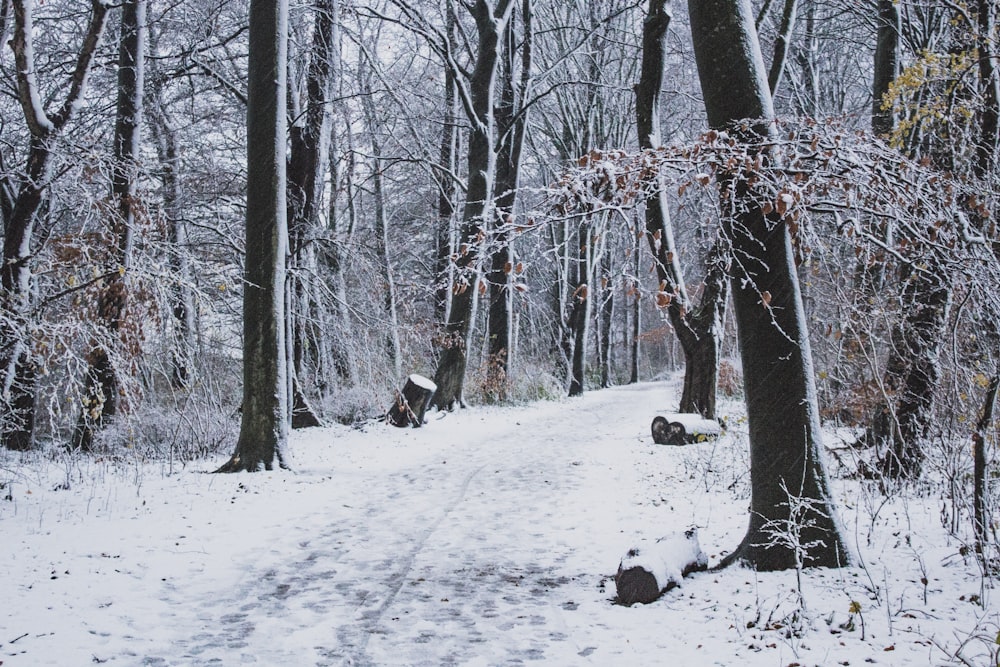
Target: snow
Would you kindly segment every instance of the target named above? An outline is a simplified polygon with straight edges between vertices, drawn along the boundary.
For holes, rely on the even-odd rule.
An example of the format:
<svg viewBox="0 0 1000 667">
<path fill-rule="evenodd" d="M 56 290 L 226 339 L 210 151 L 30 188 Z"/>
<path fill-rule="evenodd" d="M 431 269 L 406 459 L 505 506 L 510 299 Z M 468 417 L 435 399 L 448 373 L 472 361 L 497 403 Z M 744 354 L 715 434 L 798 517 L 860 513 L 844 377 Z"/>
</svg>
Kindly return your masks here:
<svg viewBox="0 0 1000 667">
<path fill-rule="evenodd" d="M 374 422 L 363 429 L 333 427 L 292 433 L 290 445 L 295 472 L 212 475 L 225 456 L 172 470 L 166 463 L 120 462 L 58 455 L 0 453 L 0 662 L 6 667 L 49 665 L 503 665 L 528 663 L 560 665 L 948 665 L 957 650 L 968 664 L 988 664 L 1000 623 L 990 580 L 943 526 L 942 501 L 938 492 L 896 492 L 887 499 L 871 484 L 843 479 L 843 469 L 832 470 L 839 509 L 863 564 L 850 569 L 805 571 L 800 605 L 794 572 L 757 573 L 739 567 L 696 573 L 651 605 L 615 606 L 614 573 L 631 545 L 696 526 L 711 565 L 737 545 L 746 528 L 749 487 L 745 425 L 738 404 L 724 403 L 721 411 L 730 428 L 720 439 L 681 448 L 661 448 L 650 441 L 648 415 L 676 397 L 676 382 L 636 385 L 589 393 L 582 398 L 511 407 L 477 407 L 450 414 L 431 413 L 424 429 L 397 429 Z"/>
<path fill-rule="evenodd" d="M 432 380 L 422 375 L 416 374 L 412 374 L 408 376 L 409 381 L 415 385 L 429 391 L 434 392 L 437 390 L 437 385 Z"/>
</svg>

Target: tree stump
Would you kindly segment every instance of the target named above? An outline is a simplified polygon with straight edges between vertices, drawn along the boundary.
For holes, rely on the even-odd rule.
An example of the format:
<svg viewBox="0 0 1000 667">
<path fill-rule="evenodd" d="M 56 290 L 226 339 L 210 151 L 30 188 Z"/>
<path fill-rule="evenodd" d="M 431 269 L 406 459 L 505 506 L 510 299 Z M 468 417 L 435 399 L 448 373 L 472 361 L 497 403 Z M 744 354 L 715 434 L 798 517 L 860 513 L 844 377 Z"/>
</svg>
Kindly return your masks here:
<svg viewBox="0 0 1000 667">
<path fill-rule="evenodd" d="M 653 439 L 656 444 L 677 446 L 701 442 L 718 437 L 721 433 L 722 427 L 718 421 L 702 418 L 699 414 L 676 413 L 665 416 L 655 416 L 650 427 Z"/>
<path fill-rule="evenodd" d="M 693 572 L 707 569 L 708 559 L 700 547 L 696 529 L 692 528 L 682 533 L 677 533 L 661 538 L 651 545 L 631 548 L 621 561 L 615 579 L 617 594 L 616 603 L 628 606 L 638 602 L 645 604 L 653 602 L 665 592 L 679 585 L 683 577 Z"/>
<path fill-rule="evenodd" d="M 394 426 L 403 427 L 410 426 L 414 428 L 420 427 L 423 423 L 425 413 L 437 389 L 436 383 L 425 377 L 417 374 L 412 374 L 407 379 L 402 390 L 398 393 L 395 401 L 386 414 L 386 421 Z"/>
</svg>

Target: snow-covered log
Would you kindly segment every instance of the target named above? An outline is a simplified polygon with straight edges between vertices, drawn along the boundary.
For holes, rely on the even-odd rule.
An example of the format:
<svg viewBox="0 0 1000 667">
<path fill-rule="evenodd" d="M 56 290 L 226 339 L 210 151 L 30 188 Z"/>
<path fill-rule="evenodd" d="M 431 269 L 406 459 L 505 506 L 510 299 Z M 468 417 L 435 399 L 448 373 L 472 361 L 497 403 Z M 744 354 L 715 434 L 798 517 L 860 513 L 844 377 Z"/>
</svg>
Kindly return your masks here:
<svg viewBox="0 0 1000 667">
<path fill-rule="evenodd" d="M 637 603 L 650 603 L 659 598 L 662 593 L 680 585 L 681 579 L 690 573 L 707 569 L 707 557 L 700 547 L 696 529 L 692 529 L 666 536 L 652 544 L 631 548 L 621 561 L 615 579 L 618 603 L 627 606 Z"/>
<path fill-rule="evenodd" d="M 699 442 L 718 437 L 723 429 L 717 420 L 706 419 L 695 413 L 671 413 L 664 416 L 656 416 L 653 420 L 651 426 L 652 437 L 655 443 L 663 445 L 681 445 Z"/>
<path fill-rule="evenodd" d="M 415 428 L 423 424 L 426 410 L 437 389 L 436 384 L 431 380 L 421 375 L 413 374 L 408 377 L 402 390 L 398 393 L 395 401 L 386 414 L 386 422 L 398 427 L 411 426 Z"/>
</svg>

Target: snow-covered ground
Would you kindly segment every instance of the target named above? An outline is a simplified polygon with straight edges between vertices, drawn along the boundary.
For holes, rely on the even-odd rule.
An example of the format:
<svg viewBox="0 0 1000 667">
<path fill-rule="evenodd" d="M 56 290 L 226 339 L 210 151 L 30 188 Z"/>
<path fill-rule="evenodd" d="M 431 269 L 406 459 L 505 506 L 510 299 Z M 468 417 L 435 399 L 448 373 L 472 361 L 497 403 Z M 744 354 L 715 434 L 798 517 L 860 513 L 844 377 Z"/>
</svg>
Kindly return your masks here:
<svg viewBox="0 0 1000 667">
<path fill-rule="evenodd" d="M 675 385 L 653 383 L 589 393 L 580 399 L 501 408 L 475 408 L 442 416 L 415 430 L 372 424 L 361 430 L 337 427 L 292 434 L 293 473 L 206 475 L 223 460 L 201 462 L 172 472 L 163 464 L 121 464 L 79 458 L 51 462 L 34 455 L 0 454 L 0 660 L 3 667 L 46 665 L 514 665 L 883 665 L 994 664 L 1000 620 L 992 584 L 942 527 L 942 499 L 899 493 L 887 500 L 868 484 L 836 479 L 837 501 L 863 565 L 843 570 L 808 570 L 801 585 L 806 609 L 800 609 L 795 572 L 759 573 L 740 568 L 696 573 L 652 605 L 613 605 L 617 564 L 630 547 L 695 525 L 712 565 L 739 542 L 746 527 L 748 495 L 747 444 L 735 404 L 726 407 L 730 431 L 721 440 L 677 448 L 654 445 L 648 429 L 653 415 L 676 406 Z"/>
</svg>

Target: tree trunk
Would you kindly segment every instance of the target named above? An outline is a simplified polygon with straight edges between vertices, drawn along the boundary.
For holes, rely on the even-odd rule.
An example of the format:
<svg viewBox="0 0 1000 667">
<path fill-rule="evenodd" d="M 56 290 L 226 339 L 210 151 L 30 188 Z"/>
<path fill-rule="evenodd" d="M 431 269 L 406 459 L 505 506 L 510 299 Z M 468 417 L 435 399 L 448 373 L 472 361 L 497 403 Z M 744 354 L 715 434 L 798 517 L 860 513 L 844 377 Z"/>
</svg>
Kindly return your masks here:
<svg viewBox="0 0 1000 667">
<path fill-rule="evenodd" d="M 176 280 L 172 286 L 172 311 L 176 333 L 174 342 L 171 347 L 172 364 L 171 381 L 175 388 L 189 387 L 193 378 L 192 362 L 196 347 L 195 336 L 195 317 L 196 309 L 190 284 L 191 280 L 187 228 L 181 209 L 180 158 L 177 152 L 176 133 L 164 107 L 161 82 L 157 81 L 153 86 L 155 101 L 151 108 L 151 130 L 155 140 L 160 169 L 164 214 L 170 230 L 170 241 L 173 247 L 170 264 Z"/>
<path fill-rule="evenodd" d="M 887 94 L 899 71 L 899 38 L 901 30 L 900 16 L 895 0 L 878 0 L 877 31 L 877 39 L 874 60 L 872 123 L 872 131 L 879 136 L 886 137 L 894 131 L 895 119 L 891 108 L 883 108 Z"/>
<path fill-rule="evenodd" d="M 893 330 L 891 347 L 885 375 L 886 401 L 877 411 L 867 439 L 875 445 L 888 447 L 881 464 L 882 473 L 892 478 L 915 478 L 920 476 L 925 455 L 921 445 L 931 425 L 934 396 L 940 377 L 939 358 L 941 343 L 951 306 L 951 289 L 944 277 L 943 268 L 931 258 L 923 268 L 906 265 L 901 268 L 903 319 Z"/>
<path fill-rule="evenodd" d="M 787 569 L 798 565 L 841 566 L 850 563 L 826 477 L 810 348 L 788 226 L 781 220 L 768 220 L 750 192 L 749 174 L 722 170 L 717 176 L 724 199 L 722 210 L 734 212 L 723 219 L 723 229 L 742 268 L 731 277 L 743 369 L 749 425 L 751 472 L 750 524 L 742 543 L 723 562 L 742 561 L 759 570 Z M 738 140 L 754 143 L 773 134 L 773 110 L 749 0 L 689 0 L 689 10 L 696 61 L 710 127 L 730 130 Z M 805 511 L 793 512 L 792 497 L 805 501 Z M 798 544 L 777 538 L 781 534 L 795 533 Z M 745 130 L 732 124 L 748 118 L 754 122 Z"/>
<path fill-rule="evenodd" d="M 988 542 L 989 528 L 990 524 L 986 502 L 986 434 L 992 423 L 998 390 L 1000 386 L 1000 375 L 996 375 L 990 380 L 986 393 L 981 416 L 973 433 L 974 483 L 974 528 L 976 539 L 976 552 L 982 557 Z"/>
<path fill-rule="evenodd" d="M 287 247 L 286 164 L 287 34 L 288 0 L 250 0 L 247 130 L 247 207 L 243 339 L 243 399 L 240 435 L 233 456 L 217 472 L 272 470 L 276 459 L 279 466 L 287 467 L 284 451 L 289 429 L 289 393 L 285 336 L 285 280 Z"/>
<path fill-rule="evenodd" d="M 439 321 L 447 323 L 451 296 L 452 274 L 451 256 L 454 251 L 454 236 L 456 157 L 459 136 L 456 112 L 456 74 L 454 68 L 445 66 L 445 77 L 444 112 L 438 170 L 434 173 L 438 190 L 435 268 L 435 310 Z M 456 22 L 453 3 L 447 3 L 446 36 L 449 50 L 454 48 Z"/>
<path fill-rule="evenodd" d="M 401 353 L 398 324 L 395 281 L 388 249 L 388 230 L 385 212 L 385 197 L 383 188 L 381 143 L 378 136 L 380 124 L 377 118 L 371 92 L 370 83 L 366 80 L 362 97 L 362 104 L 369 131 L 372 156 L 372 195 L 374 202 L 374 215 L 375 227 L 374 232 L 376 253 L 379 260 L 384 293 L 384 303 L 386 323 L 384 328 L 385 338 L 385 349 L 389 356 L 395 378 L 401 376 Z"/>
<path fill-rule="evenodd" d="M 98 0 L 93 0 L 90 20 L 69 83 L 66 98 L 58 110 L 50 114 L 42 105 L 35 74 L 33 0 L 12 0 L 14 31 L 10 43 L 15 58 L 18 97 L 30 135 L 25 177 L 15 195 L 5 195 L 4 213 L 3 263 L 0 269 L 0 363 L 2 397 L 6 414 L 0 421 L 0 444 L 11 449 L 24 450 L 31 447 L 34 435 L 37 370 L 28 333 L 33 282 L 29 262 L 34 253 L 33 240 L 38 216 L 51 175 L 52 144 L 79 107 L 79 101 L 86 91 L 90 68 L 106 24 L 108 5 Z"/>
<path fill-rule="evenodd" d="M 798 0 L 785 0 L 780 26 L 775 41 L 771 66 L 768 75 L 769 93 L 774 96 L 779 86 L 786 68 L 787 55 L 789 50 L 794 30 L 798 5 Z"/>
<path fill-rule="evenodd" d="M 570 297 L 570 313 L 568 319 L 569 342 L 571 346 L 569 389 L 567 394 L 571 397 L 580 396 L 585 392 L 586 354 L 590 320 L 591 288 L 591 226 L 585 219 L 578 227 L 577 242 L 578 253 L 575 265 L 574 289 Z"/>
<path fill-rule="evenodd" d="M 632 251 L 633 265 L 633 272 L 636 282 L 632 296 L 632 327 L 629 383 L 634 384 L 639 382 L 640 343 L 641 323 L 641 305 L 640 294 L 638 290 L 638 278 L 641 267 L 640 262 L 640 250 L 637 238 Z"/>
<path fill-rule="evenodd" d="M 532 50 L 531 0 L 523 0 L 521 12 L 523 29 L 521 48 L 521 68 L 519 84 L 515 85 L 514 57 L 517 47 L 512 19 L 508 22 L 503 37 L 503 52 L 499 68 L 500 92 L 495 112 L 497 130 L 501 140 L 497 161 L 497 172 L 494 185 L 495 199 L 495 230 L 487 282 L 489 286 L 487 386 L 499 402 L 507 399 L 512 333 L 512 318 L 513 296 L 511 290 L 513 261 L 509 228 L 513 218 L 519 184 L 521 159 L 524 136 L 527 125 L 527 110 L 523 108 L 524 99 L 530 79 Z"/>
<path fill-rule="evenodd" d="M 693 304 L 685 287 L 664 188 L 658 176 L 652 176 L 657 180 L 649 185 L 651 191 L 646 200 L 645 215 L 646 235 L 654 260 L 661 287 L 657 297 L 657 304 L 665 308 L 679 340 L 685 359 L 685 379 L 680 405 L 681 412 L 697 412 L 710 419 L 715 418 L 717 379 L 726 303 L 728 299 L 728 284 L 722 247 L 717 243 L 710 253 L 704 291 L 699 305 Z M 662 87 L 665 39 L 671 17 L 667 0 L 652 0 L 643 27 L 643 49 L 640 81 L 636 88 L 636 117 L 640 147 L 647 150 L 657 148 L 660 143 L 659 116 L 659 94 Z"/>
<path fill-rule="evenodd" d="M 480 252 L 479 246 L 487 224 L 494 183 L 496 156 L 493 144 L 494 136 L 493 101 L 494 82 L 499 56 L 499 42 L 511 9 L 511 0 L 500 0 L 492 10 L 486 0 L 477 0 L 470 9 L 476 21 L 479 41 L 475 63 L 463 102 L 471 124 L 468 148 L 468 185 L 459 236 L 458 258 L 455 263 L 456 278 L 448 321 L 439 342 L 442 349 L 433 381 L 438 389 L 432 405 L 440 409 L 450 409 L 463 402 L 463 391 L 467 359 L 467 339 L 470 331 Z"/>
<path fill-rule="evenodd" d="M 113 262 L 121 268 L 112 274 L 98 298 L 98 317 L 107 339 L 93 341 L 87 357 L 89 367 L 83 393 L 83 404 L 71 445 L 75 449 L 90 451 L 96 431 L 104 428 L 118 413 L 123 390 L 112 356 L 111 344 L 119 344 L 126 315 L 137 206 L 136 197 L 143 107 L 146 26 L 146 0 L 126 0 L 122 5 L 122 11 L 117 78 L 118 96 L 117 100 L 112 173 L 112 199 L 117 209 L 111 228 L 116 245 L 112 253 Z"/>
<path fill-rule="evenodd" d="M 979 178 L 985 178 L 990 174 L 995 166 L 997 152 L 1000 147 L 1000 79 L 998 75 L 996 59 L 998 55 L 995 41 L 997 33 L 997 9 L 996 2 L 992 0 L 977 0 L 977 21 L 978 33 L 977 46 L 979 54 L 979 87 L 983 103 L 976 149 L 976 173 Z"/>
<path fill-rule="evenodd" d="M 603 252 L 601 261 L 602 273 L 600 296 L 600 306 L 598 316 L 600 325 L 599 329 L 600 333 L 599 340 L 600 349 L 599 358 L 601 388 L 607 388 L 612 386 L 612 357 L 611 350 L 613 338 L 612 332 L 614 312 L 614 292 L 611 276 L 611 257 L 609 253 Z"/>
<path fill-rule="evenodd" d="M 397 393 L 396 399 L 386 414 L 386 421 L 393 426 L 402 427 L 408 426 L 417 428 L 423 425 L 425 413 L 436 390 L 436 386 L 428 378 L 414 374 L 409 376 L 402 390 Z"/>
</svg>

